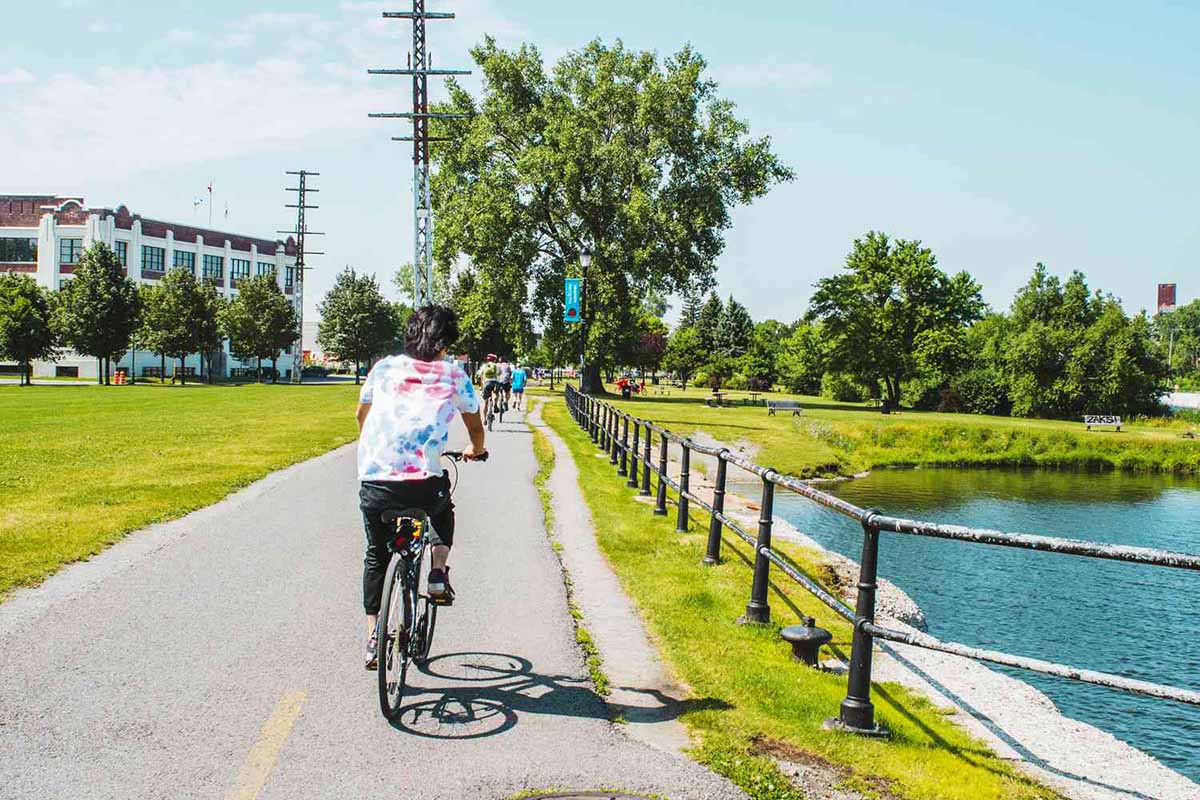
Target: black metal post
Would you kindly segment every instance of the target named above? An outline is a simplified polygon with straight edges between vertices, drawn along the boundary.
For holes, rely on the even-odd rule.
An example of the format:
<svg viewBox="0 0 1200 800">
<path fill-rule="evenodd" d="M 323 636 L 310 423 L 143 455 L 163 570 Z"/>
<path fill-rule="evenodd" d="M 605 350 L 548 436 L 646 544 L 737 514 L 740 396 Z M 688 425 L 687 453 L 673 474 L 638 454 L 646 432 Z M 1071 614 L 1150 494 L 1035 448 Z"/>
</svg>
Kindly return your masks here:
<svg viewBox="0 0 1200 800">
<path fill-rule="evenodd" d="M 602 419 L 600 437 L 600 447 L 606 454 L 609 446 L 609 428 L 611 416 L 609 407 L 605 403 L 600 403 L 602 411 Z"/>
<path fill-rule="evenodd" d="M 847 694 L 840 707 L 837 727 L 853 732 L 870 735 L 882 735 L 886 732 L 874 723 L 874 708 L 870 699 L 873 637 L 862 627 L 865 622 L 873 623 L 875 616 L 879 531 L 873 522 L 877 512 L 869 509 L 863 519 L 863 542 L 849 673 Z"/>
<path fill-rule="evenodd" d="M 677 532 L 687 532 L 689 527 L 688 513 L 689 509 L 689 502 L 687 495 L 689 488 L 690 456 L 690 449 L 689 444 L 686 439 L 682 444 L 681 470 L 679 483 L 680 487 L 676 528 Z"/>
<path fill-rule="evenodd" d="M 598 442 L 599 430 L 599 421 L 598 419 L 599 411 L 596 400 L 588 397 L 589 407 L 589 426 L 591 438 L 594 444 Z"/>
<path fill-rule="evenodd" d="M 666 503 L 667 485 L 668 441 L 666 433 L 661 433 L 659 457 L 659 479 L 657 489 L 656 506 L 654 512 L 655 515 L 665 516 L 667 513 Z"/>
<path fill-rule="evenodd" d="M 628 474 L 628 456 L 629 434 L 629 416 L 626 414 L 622 414 L 622 428 L 620 448 L 621 448 L 619 468 L 618 475 L 624 476 Z"/>
<path fill-rule="evenodd" d="M 710 522 L 706 553 L 703 560 L 705 564 L 714 565 L 720 563 L 720 557 L 721 537 L 723 525 L 717 515 L 723 513 L 726 481 L 727 477 L 727 463 L 725 459 L 726 451 L 722 450 L 717 456 L 717 470 L 712 503 L 713 513 Z"/>
<path fill-rule="evenodd" d="M 639 484 L 638 474 L 639 458 L 639 436 L 641 428 L 641 422 L 635 418 L 633 420 L 633 436 L 631 449 L 628 454 L 629 456 L 629 477 L 626 485 L 630 488 L 637 488 Z"/>
<path fill-rule="evenodd" d="M 622 474 L 619 467 L 621 415 L 614 407 L 613 412 L 609 453 L 611 465 L 618 466 L 618 474 Z"/>
<path fill-rule="evenodd" d="M 770 611 L 768 598 L 770 562 L 763 551 L 770 549 L 773 518 L 773 507 L 774 485 L 764 475 L 762 482 L 761 506 L 755 554 L 756 554 L 751 595 L 745 614 L 739 621 L 743 623 L 770 623 Z"/>
<path fill-rule="evenodd" d="M 643 447 L 643 465 L 642 484 L 640 492 L 641 496 L 649 496 L 651 492 L 651 448 L 652 430 L 647 422 L 645 439 Z"/>
</svg>

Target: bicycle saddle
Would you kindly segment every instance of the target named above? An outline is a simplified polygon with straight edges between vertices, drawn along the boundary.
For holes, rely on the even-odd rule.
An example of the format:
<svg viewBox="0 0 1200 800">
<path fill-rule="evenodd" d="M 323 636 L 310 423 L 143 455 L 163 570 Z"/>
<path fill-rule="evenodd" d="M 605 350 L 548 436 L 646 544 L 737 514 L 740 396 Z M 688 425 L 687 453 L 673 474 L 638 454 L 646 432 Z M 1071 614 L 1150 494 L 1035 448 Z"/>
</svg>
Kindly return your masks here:
<svg viewBox="0 0 1200 800">
<path fill-rule="evenodd" d="M 410 508 L 405 509 L 389 509 L 382 512 L 381 519 L 385 524 L 394 525 L 398 520 L 406 518 L 424 521 L 428 519 L 428 514 L 424 509 Z"/>
</svg>

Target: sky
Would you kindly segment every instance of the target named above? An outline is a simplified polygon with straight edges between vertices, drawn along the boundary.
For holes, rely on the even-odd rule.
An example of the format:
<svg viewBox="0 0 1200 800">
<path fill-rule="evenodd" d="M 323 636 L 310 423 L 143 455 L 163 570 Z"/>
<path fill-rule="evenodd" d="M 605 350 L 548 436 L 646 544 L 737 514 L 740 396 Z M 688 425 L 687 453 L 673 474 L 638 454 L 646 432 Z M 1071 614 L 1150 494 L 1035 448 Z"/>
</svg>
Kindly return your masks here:
<svg viewBox="0 0 1200 800">
<path fill-rule="evenodd" d="M 429 0 L 428 10 L 457 12 L 457 20 L 429 22 L 434 66 L 469 67 L 469 47 L 489 33 L 507 47 L 530 41 L 551 61 L 594 38 L 669 55 L 690 41 L 755 135 L 767 135 L 797 178 L 735 213 L 717 275 L 721 293 L 735 295 L 757 318 L 795 319 L 804 313 L 814 282 L 839 270 L 855 238 L 872 229 L 925 242 L 948 273 L 966 269 L 982 284 L 985 301 L 1003 310 L 1040 260 L 1059 276 L 1080 268 L 1092 287 L 1116 294 L 1133 313 L 1153 304 L 1157 282 L 1178 282 L 1181 303 L 1200 296 L 1200 47 L 1200 2 L 861 2 L 622 0 L 589 3 L 543 0 Z M 148 2 L 137 0 L 44 0 L 7 9 L 0 83 L 0 193 L 82 194 L 90 205 L 125 205 L 144 216 L 206 226 L 209 208 L 192 203 L 213 183 L 213 227 L 267 238 L 294 226 L 284 171 L 303 168 L 320 172 L 309 229 L 325 231 L 306 286 L 306 318 L 344 265 L 375 273 L 392 297 L 395 267 L 412 259 L 411 162 L 406 148 L 388 137 L 405 133 L 403 122 L 367 119 L 368 111 L 403 111 L 409 102 L 406 80 L 366 76 L 368 67 L 403 66 L 411 41 L 409 23 L 381 19 L 381 10 L 404 10 L 405 3 L 239 0 Z"/>
</svg>

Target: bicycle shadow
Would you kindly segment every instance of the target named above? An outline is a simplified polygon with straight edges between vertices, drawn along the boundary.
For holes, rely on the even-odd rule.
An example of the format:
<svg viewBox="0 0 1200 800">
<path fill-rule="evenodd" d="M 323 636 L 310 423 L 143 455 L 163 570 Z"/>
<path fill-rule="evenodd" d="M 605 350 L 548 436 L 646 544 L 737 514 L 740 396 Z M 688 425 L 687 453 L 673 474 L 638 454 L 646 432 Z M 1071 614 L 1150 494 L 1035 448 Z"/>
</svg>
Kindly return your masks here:
<svg viewBox="0 0 1200 800">
<path fill-rule="evenodd" d="M 656 720 L 673 719 L 684 713 L 711 708 L 729 708 L 728 704 L 711 698 L 678 700 L 654 691 L 633 689 L 651 696 L 659 703 L 655 706 L 608 705 L 594 690 L 586 677 L 544 674 L 534 671 L 532 662 L 520 656 L 498 653 L 468 652 L 442 655 L 431 659 L 419 673 L 433 680 L 431 684 L 415 683 L 411 671 L 409 679 L 414 700 L 403 706 L 391 724 L 396 730 L 421 737 L 449 740 L 468 740 L 499 735 L 513 728 L 522 716 L 537 714 L 609 721 L 613 716 L 648 718 Z"/>
</svg>

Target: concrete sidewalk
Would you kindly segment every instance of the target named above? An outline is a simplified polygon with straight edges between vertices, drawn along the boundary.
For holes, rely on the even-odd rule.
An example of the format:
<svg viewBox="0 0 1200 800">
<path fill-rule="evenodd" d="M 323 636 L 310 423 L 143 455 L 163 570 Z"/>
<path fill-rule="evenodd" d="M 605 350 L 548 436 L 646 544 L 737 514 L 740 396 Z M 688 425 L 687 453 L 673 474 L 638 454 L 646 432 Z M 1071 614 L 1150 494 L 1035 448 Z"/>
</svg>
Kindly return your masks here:
<svg viewBox="0 0 1200 800">
<path fill-rule="evenodd" d="M 132 535 L 99 557 L 64 570 L 37 589 L 17 593 L 0 611 L 0 798 L 428 798 L 497 800 L 526 789 L 620 789 L 682 800 L 721 797 L 729 785 L 686 759 L 633 740 L 607 719 L 607 709 L 591 687 L 573 634 L 558 562 L 548 543 L 532 479 L 536 470 L 528 430 L 516 414 L 488 437 L 492 461 L 461 466 L 457 546 L 452 561 L 458 602 L 439 616 L 433 659 L 398 722 L 390 726 L 379 713 L 374 674 L 363 671 L 360 584 L 363 545 L 351 447 L 282 471 L 206 510 Z"/>
</svg>

